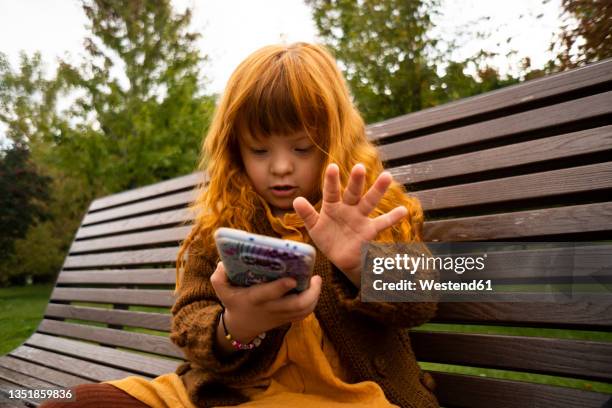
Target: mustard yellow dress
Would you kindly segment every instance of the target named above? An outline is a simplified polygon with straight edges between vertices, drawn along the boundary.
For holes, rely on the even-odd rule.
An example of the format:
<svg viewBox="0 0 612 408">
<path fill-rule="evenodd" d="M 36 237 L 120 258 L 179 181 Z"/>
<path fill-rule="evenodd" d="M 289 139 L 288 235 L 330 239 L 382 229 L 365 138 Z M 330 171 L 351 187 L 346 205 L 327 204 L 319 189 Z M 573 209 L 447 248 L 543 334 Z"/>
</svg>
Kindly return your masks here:
<svg viewBox="0 0 612 408">
<path fill-rule="evenodd" d="M 334 347 L 322 330 L 316 316 L 312 313 L 302 321 L 293 323 L 287 332 L 276 358 L 267 371 L 250 383 L 238 385 L 237 388 L 252 400 L 237 406 L 246 408 L 265 407 L 311 407 L 318 405 L 326 407 L 354 407 L 383 408 L 398 407 L 387 400 L 381 387 L 373 381 L 366 381 L 354 384 L 345 382 L 346 376 Z M 192 403 L 180 378 L 176 373 L 168 373 L 151 380 L 133 376 L 118 380 L 104 382 L 121 389 L 149 406 L 156 408 L 196 408 Z M 273 215 L 268 207 L 267 214 L 272 226 L 283 238 L 304 241 L 305 231 L 300 218 L 294 213 L 285 214 L 282 221 Z"/>
</svg>

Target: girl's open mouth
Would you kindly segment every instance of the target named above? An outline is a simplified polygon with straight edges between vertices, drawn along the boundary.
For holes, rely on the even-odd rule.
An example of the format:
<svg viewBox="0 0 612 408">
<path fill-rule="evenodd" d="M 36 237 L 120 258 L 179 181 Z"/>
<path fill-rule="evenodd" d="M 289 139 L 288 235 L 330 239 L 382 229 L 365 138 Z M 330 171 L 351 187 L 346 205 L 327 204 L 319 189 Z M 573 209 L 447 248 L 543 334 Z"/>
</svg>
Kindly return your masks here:
<svg viewBox="0 0 612 408">
<path fill-rule="evenodd" d="M 272 194 L 278 197 L 285 197 L 293 195 L 297 189 L 298 188 L 294 186 L 290 186 L 286 185 L 288 186 L 275 186 L 271 188 Z"/>
</svg>

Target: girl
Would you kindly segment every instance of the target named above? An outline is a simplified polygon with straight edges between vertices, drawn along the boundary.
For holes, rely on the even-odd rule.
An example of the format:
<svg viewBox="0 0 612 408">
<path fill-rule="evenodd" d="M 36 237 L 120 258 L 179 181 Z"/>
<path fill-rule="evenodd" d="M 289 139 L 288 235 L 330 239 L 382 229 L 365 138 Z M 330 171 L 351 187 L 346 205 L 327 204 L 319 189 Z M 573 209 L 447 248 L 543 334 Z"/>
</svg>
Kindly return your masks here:
<svg viewBox="0 0 612 408">
<path fill-rule="evenodd" d="M 418 368 L 405 328 L 423 324 L 435 314 L 436 303 L 372 303 L 360 302 L 361 246 L 368 242 L 420 242 L 424 214 L 417 199 L 405 195 L 405 190 L 384 170 L 376 148 L 366 139 L 364 123 L 352 103 L 346 84 L 329 52 L 322 46 L 298 43 L 265 47 L 248 56 L 233 73 L 220 102 L 204 144 L 201 168 L 209 173 L 210 182 L 191 207 L 197 211 L 194 227 L 178 253 L 176 294 L 170 339 L 183 350 L 187 360 L 175 372 L 148 382 L 135 377 L 110 382 L 118 396 L 135 397 L 135 404 L 164 407 L 170 406 L 209 407 L 222 406 L 259 407 L 310 406 L 316 404 L 332 407 L 438 407 L 431 379 Z M 230 285 L 213 241 L 213 231 L 222 226 L 311 243 L 318 250 L 309 289 L 299 294 L 287 294 L 296 284 L 290 277 L 245 288 Z"/>
</svg>

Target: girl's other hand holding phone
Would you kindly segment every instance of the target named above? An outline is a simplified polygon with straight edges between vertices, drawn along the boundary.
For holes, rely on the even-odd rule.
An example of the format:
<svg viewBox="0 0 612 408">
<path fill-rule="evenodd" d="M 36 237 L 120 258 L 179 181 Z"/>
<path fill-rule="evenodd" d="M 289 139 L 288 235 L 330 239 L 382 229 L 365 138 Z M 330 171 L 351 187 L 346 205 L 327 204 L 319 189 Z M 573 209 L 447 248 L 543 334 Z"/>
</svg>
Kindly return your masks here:
<svg viewBox="0 0 612 408">
<path fill-rule="evenodd" d="M 320 294 L 322 281 L 320 276 L 312 276 L 310 280 L 310 287 L 299 294 L 292 294 L 285 296 L 297 284 L 294 278 L 283 278 L 273 281 L 245 287 L 233 286 L 228 278 L 223 263 L 219 262 L 215 271 L 210 278 L 211 283 L 219 299 L 225 307 L 224 318 L 228 331 L 234 338 L 242 343 L 248 343 L 261 333 L 291 322 L 300 321 L 314 311 Z M 225 340 L 222 326 L 220 322 L 217 331 L 217 340 L 226 352 L 234 350 L 229 341 Z"/>
</svg>

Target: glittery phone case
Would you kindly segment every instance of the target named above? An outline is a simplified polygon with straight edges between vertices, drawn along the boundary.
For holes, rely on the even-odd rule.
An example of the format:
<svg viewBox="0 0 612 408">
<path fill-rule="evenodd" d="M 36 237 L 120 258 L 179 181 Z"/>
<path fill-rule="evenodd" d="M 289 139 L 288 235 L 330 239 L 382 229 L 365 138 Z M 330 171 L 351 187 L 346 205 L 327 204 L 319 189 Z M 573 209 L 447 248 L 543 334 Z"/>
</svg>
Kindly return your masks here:
<svg viewBox="0 0 612 408">
<path fill-rule="evenodd" d="M 243 286 L 249 286 L 253 284 L 267 282 L 284 277 L 292 277 L 296 279 L 297 285 L 294 291 L 300 292 L 308 288 L 316 254 L 315 248 L 310 245 L 300 242 L 270 237 L 230 228 L 220 228 L 215 231 L 214 236 L 219 254 L 223 262 L 229 279 L 234 285 Z"/>
</svg>

